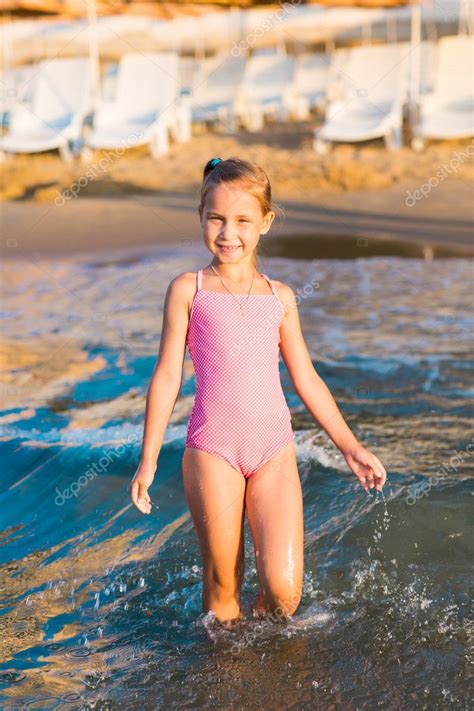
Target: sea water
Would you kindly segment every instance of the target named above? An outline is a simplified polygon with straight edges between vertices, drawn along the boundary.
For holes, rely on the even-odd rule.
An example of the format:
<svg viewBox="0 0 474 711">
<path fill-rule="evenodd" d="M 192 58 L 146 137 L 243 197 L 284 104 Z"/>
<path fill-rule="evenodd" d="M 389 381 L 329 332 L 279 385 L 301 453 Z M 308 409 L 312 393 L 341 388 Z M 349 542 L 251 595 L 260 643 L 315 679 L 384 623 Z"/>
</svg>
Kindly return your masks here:
<svg viewBox="0 0 474 711">
<path fill-rule="evenodd" d="M 246 525 L 246 570 L 243 591 L 244 620 L 229 630 L 201 611 L 202 565 L 183 491 L 181 469 L 186 424 L 194 393 L 193 370 L 187 353 L 180 395 L 166 433 L 151 494 L 155 507 L 145 517 L 130 503 L 128 487 L 139 457 L 146 389 L 158 350 L 165 290 L 172 276 L 206 265 L 171 248 L 152 256 L 122 260 L 33 260 L 7 264 L 1 323 L 6 341 L 2 380 L 1 444 L 3 457 L 0 546 L 2 662 L 0 666 L 0 708 L 84 709 L 159 708 L 273 709 L 278 708 L 354 709 L 391 708 L 397 709 L 468 708 L 466 673 L 473 643 L 468 603 L 473 538 L 468 516 L 473 491 L 472 386 L 472 270 L 467 259 L 425 261 L 392 257 L 352 260 L 265 259 L 259 269 L 297 291 L 302 327 L 314 365 L 331 390 L 355 435 L 381 459 L 389 475 L 383 493 L 365 492 L 337 449 L 302 405 L 281 362 L 282 383 L 292 413 L 305 510 L 305 569 L 302 602 L 292 621 L 276 622 L 252 619 L 249 608 L 258 588 L 249 529 Z"/>
</svg>

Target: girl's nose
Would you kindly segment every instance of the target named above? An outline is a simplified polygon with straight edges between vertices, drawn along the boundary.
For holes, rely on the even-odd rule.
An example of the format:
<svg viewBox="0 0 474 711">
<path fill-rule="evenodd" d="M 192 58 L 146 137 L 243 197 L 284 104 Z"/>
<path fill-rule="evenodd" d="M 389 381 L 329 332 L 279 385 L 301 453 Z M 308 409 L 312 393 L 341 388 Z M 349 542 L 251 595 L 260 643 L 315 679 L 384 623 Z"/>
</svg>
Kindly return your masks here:
<svg viewBox="0 0 474 711">
<path fill-rule="evenodd" d="M 221 238 L 222 238 L 226 240 L 231 240 L 234 235 L 236 232 L 231 222 L 224 222 L 222 225 L 220 233 Z"/>
</svg>

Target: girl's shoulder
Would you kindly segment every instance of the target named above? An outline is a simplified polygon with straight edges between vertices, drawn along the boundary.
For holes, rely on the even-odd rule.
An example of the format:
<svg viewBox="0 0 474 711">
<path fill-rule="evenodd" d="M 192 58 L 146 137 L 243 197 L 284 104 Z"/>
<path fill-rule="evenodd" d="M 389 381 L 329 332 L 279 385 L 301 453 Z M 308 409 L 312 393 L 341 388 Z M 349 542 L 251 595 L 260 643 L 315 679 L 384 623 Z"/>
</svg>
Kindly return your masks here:
<svg viewBox="0 0 474 711">
<path fill-rule="evenodd" d="M 183 272 L 172 278 L 168 286 L 167 293 L 175 299 L 183 299 L 186 301 L 193 296 L 196 289 L 197 272 Z"/>
<path fill-rule="evenodd" d="M 167 293 L 170 299 L 174 302 L 189 305 L 193 298 L 196 290 L 197 278 L 197 272 L 184 272 L 174 277 L 170 282 L 167 289 Z"/>
<path fill-rule="evenodd" d="M 281 300 L 286 301 L 292 297 L 293 291 L 290 286 L 283 282 L 278 280 L 270 279 L 273 286 L 277 295 Z"/>
<path fill-rule="evenodd" d="M 313 288 L 311 284 L 309 293 L 307 290 L 307 285 L 302 289 L 298 288 L 296 293 L 292 287 L 281 281 L 275 280 L 271 280 L 275 293 L 283 305 L 285 317 L 290 313 L 297 314 L 298 312 L 298 307 L 302 299 L 307 297 L 311 293 Z"/>
<path fill-rule="evenodd" d="M 189 290 L 192 286 L 196 286 L 197 280 L 197 272 L 190 272 L 184 272 L 174 277 L 169 284 L 169 288 L 179 289 L 180 290 Z"/>
</svg>

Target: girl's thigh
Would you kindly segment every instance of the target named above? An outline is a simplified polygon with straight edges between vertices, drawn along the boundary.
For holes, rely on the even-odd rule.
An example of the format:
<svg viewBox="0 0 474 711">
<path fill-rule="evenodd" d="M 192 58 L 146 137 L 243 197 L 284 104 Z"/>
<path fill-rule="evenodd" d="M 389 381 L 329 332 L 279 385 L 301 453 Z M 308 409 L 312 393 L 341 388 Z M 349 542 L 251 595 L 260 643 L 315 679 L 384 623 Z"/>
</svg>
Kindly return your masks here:
<svg viewBox="0 0 474 711">
<path fill-rule="evenodd" d="M 294 443 L 292 442 L 250 477 L 247 484 L 246 501 L 247 514 L 254 544 L 258 576 L 263 592 L 266 596 L 281 599 L 294 598 L 295 592 L 302 592 L 304 529 L 302 491 L 297 466 Z"/>
<path fill-rule="evenodd" d="M 213 576 L 217 578 L 216 582 L 226 583 L 236 579 L 243 555 L 243 522 L 245 507 L 245 478 L 225 461 L 207 452 L 186 447 L 182 462 L 184 490 L 196 530 L 204 562 L 205 568 L 210 568 Z"/>
</svg>

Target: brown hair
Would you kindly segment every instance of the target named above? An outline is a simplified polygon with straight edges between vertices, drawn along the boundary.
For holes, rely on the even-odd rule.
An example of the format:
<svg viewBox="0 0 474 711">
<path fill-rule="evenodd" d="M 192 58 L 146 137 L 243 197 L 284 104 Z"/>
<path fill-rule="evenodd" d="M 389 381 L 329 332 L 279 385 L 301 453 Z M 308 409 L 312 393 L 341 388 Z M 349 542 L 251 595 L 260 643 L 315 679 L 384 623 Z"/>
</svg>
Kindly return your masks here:
<svg viewBox="0 0 474 711">
<path fill-rule="evenodd" d="M 263 169 L 255 163 L 234 157 L 223 160 L 215 158 L 208 161 L 203 172 L 200 201 L 198 208 L 201 216 L 203 211 L 207 194 L 215 185 L 223 183 L 235 183 L 240 182 L 244 184 L 246 189 L 259 200 L 263 215 L 277 208 L 272 202 L 271 186 L 267 175 Z M 258 270 L 258 257 L 256 248 L 253 254 L 253 267 Z"/>
</svg>

